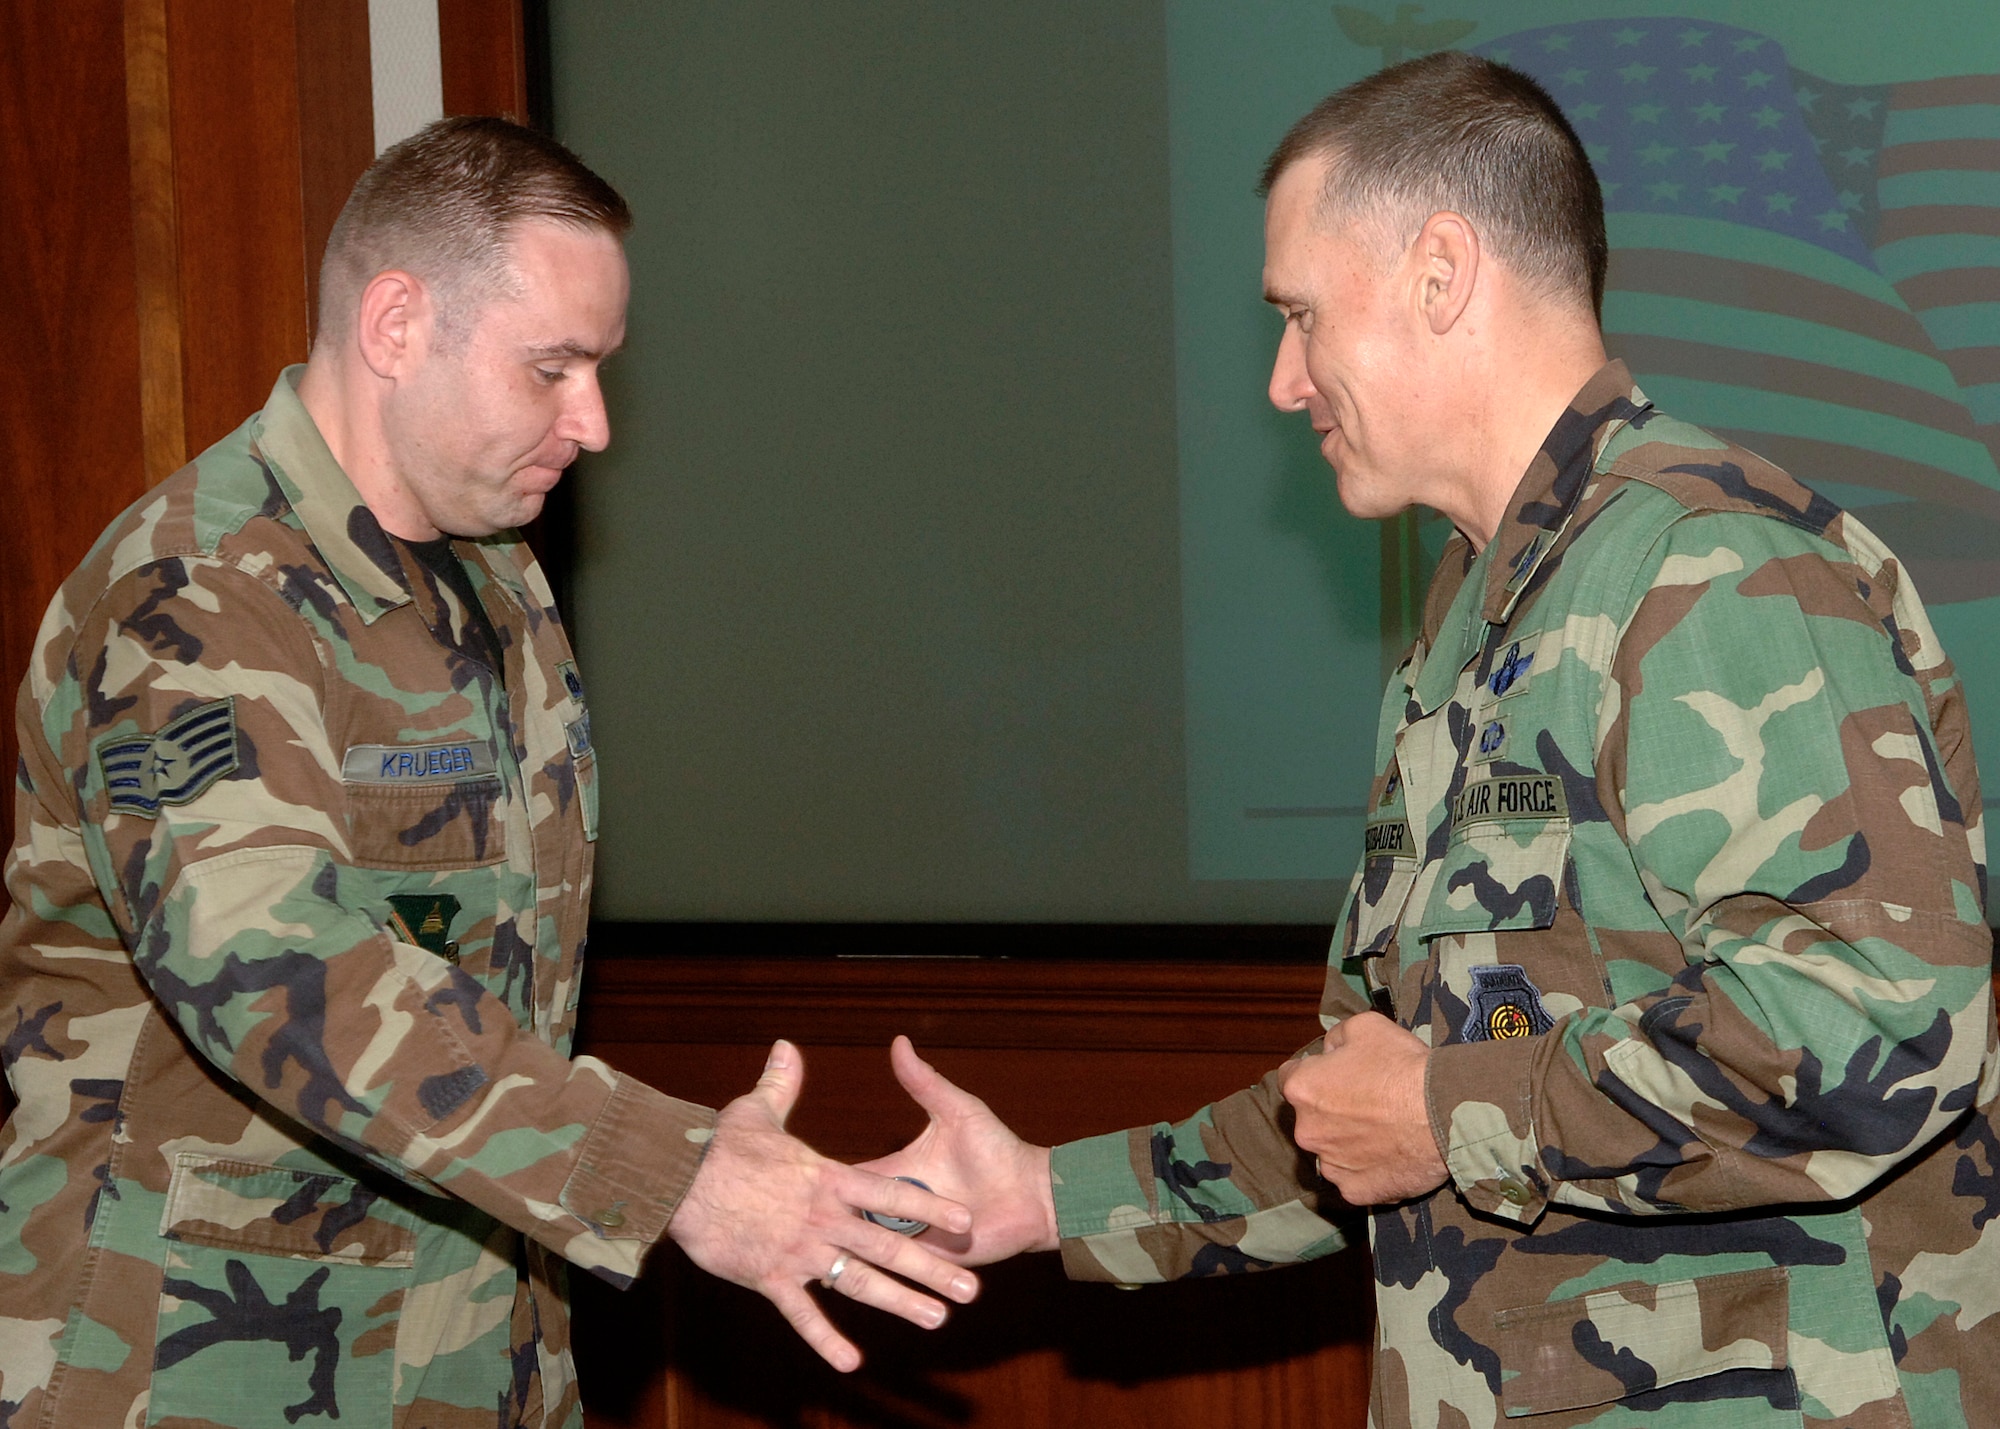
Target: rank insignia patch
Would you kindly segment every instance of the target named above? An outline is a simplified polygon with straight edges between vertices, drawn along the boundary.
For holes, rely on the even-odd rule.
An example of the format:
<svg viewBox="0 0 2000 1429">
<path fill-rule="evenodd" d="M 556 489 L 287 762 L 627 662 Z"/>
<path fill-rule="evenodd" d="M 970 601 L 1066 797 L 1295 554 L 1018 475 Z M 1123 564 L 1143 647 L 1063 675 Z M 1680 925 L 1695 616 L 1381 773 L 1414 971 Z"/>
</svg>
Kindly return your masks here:
<svg viewBox="0 0 2000 1429">
<path fill-rule="evenodd" d="M 1470 1011 L 1460 1033 L 1463 1041 L 1470 1042 L 1540 1036 L 1554 1026 L 1537 989 L 1520 965 L 1490 965 L 1471 968 L 1473 984 L 1469 998 Z"/>
<path fill-rule="evenodd" d="M 388 897 L 392 910 L 388 919 L 391 930 L 402 941 L 421 947 L 455 965 L 459 960 L 458 944 L 449 938 L 450 927 L 460 911 L 460 900 L 451 894 L 399 894 Z"/>
<path fill-rule="evenodd" d="M 188 710 L 152 734 L 116 738 L 99 743 L 97 755 L 112 812 L 155 818 L 161 806 L 187 804 L 239 766 L 238 737 L 231 696 Z"/>
</svg>

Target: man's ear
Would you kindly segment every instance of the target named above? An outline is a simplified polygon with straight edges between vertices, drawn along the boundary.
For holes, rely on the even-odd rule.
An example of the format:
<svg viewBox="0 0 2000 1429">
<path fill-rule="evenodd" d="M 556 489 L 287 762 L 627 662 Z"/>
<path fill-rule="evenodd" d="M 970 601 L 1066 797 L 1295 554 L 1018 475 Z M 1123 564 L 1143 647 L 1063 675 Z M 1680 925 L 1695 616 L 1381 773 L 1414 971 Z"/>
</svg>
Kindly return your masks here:
<svg viewBox="0 0 2000 1429">
<path fill-rule="evenodd" d="M 1483 255 L 1478 232 L 1466 218 L 1450 210 L 1435 213 L 1425 222 L 1413 245 L 1418 275 L 1418 303 L 1423 318 L 1433 335 L 1443 336 L 1458 322 L 1468 307 L 1478 280 Z"/>
<path fill-rule="evenodd" d="M 407 375 L 427 351 L 431 338 L 432 310 L 428 291 L 420 280 L 406 271 L 393 269 L 376 274 L 362 289 L 357 312 L 356 341 L 365 363 L 379 377 L 391 379 Z"/>
</svg>

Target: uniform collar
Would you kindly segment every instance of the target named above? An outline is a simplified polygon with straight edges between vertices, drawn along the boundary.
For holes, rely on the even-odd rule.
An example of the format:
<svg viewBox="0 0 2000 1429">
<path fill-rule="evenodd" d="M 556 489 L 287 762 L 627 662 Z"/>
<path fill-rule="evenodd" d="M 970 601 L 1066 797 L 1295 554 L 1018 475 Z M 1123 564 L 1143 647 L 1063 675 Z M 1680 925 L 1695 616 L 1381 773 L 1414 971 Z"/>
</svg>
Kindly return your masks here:
<svg viewBox="0 0 2000 1429">
<path fill-rule="evenodd" d="M 1552 428 L 1518 484 L 1486 555 L 1481 615 L 1489 625 L 1505 624 L 1536 571 L 1559 541 L 1591 478 L 1599 451 L 1618 429 L 1650 405 L 1621 360 L 1607 362 L 1591 377 Z"/>
<path fill-rule="evenodd" d="M 331 453 L 312 418 L 297 395 L 297 384 L 306 367 L 297 364 L 282 371 L 266 404 L 255 420 L 251 438 L 285 493 L 311 541 L 367 624 L 413 599 L 401 559 L 375 517 Z"/>
</svg>

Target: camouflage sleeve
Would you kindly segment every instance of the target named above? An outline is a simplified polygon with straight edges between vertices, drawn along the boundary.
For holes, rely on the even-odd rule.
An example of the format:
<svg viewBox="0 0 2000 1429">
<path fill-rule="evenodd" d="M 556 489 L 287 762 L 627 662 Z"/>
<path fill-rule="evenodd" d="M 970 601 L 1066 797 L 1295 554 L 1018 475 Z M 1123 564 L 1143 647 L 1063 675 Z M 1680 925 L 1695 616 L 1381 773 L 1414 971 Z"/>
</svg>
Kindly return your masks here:
<svg viewBox="0 0 2000 1429">
<path fill-rule="evenodd" d="M 714 1114 L 667 1097 L 586 1056 L 570 1060 L 517 1024 L 508 1007 L 455 965 L 392 935 L 364 892 L 369 875 L 352 860 L 341 785 L 342 751 L 331 746 L 327 705 L 340 681 L 324 674 L 319 644 L 273 583 L 224 562 L 189 558 L 153 562 L 120 579 L 78 623 L 69 673 L 43 702 L 41 735 L 73 780 L 83 849 L 138 972 L 196 1050 L 255 1097 L 415 1186 L 455 1195 L 608 1280 L 628 1281 L 665 1228 L 700 1161 Z M 100 754 L 226 700 L 235 726 L 237 767 L 184 802 L 161 801 L 153 815 L 110 809 Z"/>
<path fill-rule="evenodd" d="M 1992 1089 L 1994 1029 L 1979 798 L 1959 688 L 1919 606 L 1883 552 L 1871 571 L 1826 542 L 1766 517 L 1709 513 L 1676 522 L 1638 577 L 1644 591 L 1611 659 L 1598 726 L 1597 801 L 1637 868 L 1647 907 L 1586 909 L 1615 1005 L 1570 1014 L 1546 1037 L 1443 1046 L 1431 1055 L 1428 1091 L 1434 1127 L 1456 1185 L 1476 1209 L 1532 1224 L 1550 1200 L 1615 1213 L 1710 1211 L 1851 1197 L 1918 1150 Z"/>
<path fill-rule="evenodd" d="M 1177 1125 L 1158 1124 L 1056 1146 L 1051 1168 L 1063 1263 L 1070 1277 L 1132 1284 L 1260 1269 L 1314 1259 L 1342 1248 L 1347 1240 L 1334 1219 L 1347 1210 L 1289 1138 L 1289 1110 L 1278 1090 L 1279 1071 L 1273 1071 L 1253 1087 L 1217 1102 Z"/>
</svg>

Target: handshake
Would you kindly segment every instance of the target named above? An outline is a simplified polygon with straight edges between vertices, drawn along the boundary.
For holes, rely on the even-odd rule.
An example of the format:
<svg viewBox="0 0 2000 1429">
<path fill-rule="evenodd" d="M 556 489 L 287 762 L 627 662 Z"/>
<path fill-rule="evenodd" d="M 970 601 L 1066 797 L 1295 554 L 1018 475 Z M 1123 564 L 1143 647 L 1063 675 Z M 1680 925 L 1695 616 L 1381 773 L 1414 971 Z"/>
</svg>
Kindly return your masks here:
<svg viewBox="0 0 2000 1429">
<path fill-rule="evenodd" d="M 705 1159 L 666 1232 L 703 1270 L 766 1295 L 811 1348 L 842 1372 L 858 1367 L 861 1353 L 835 1327 L 807 1288 L 811 1282 L 929 1329 L 942 1325 L 948 1309 L 937 1296 L 968 1304 L 979 1291 L 971 1269 L 1027 1251 L 1058 1249 L 1059 1233 L 1049 1148 L 1021 1140 L 978 1098 L 950 1083 L 899 1035 L 890 1049 L 896 1079 L 930 1118 L 920 1135 L 892 1155 L 854 1167 L 823 1157 L 784 1130 L 803 1084 L 803 1058 L 792 1043 L 776 1042 L 756 1087 L 721 1110 Z M 1294 1110 L 1294 1140 L 1316 1157 L 1322 1175 L 1356 1205 L 1422 1195 L 1446 1179 L 1423 1109 L 1424 1045 L 1386 1018 L 1370 1013 L 1349 1018 L 1280 1071 L 1283 1094 Z M 918 1225 L 904 1234 L 882 1222 Z"/>
</svg>

